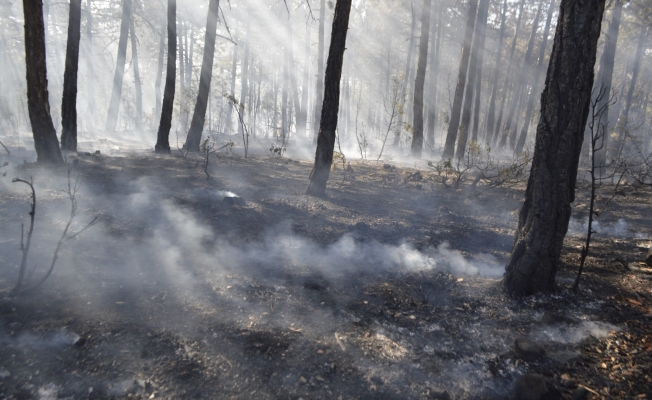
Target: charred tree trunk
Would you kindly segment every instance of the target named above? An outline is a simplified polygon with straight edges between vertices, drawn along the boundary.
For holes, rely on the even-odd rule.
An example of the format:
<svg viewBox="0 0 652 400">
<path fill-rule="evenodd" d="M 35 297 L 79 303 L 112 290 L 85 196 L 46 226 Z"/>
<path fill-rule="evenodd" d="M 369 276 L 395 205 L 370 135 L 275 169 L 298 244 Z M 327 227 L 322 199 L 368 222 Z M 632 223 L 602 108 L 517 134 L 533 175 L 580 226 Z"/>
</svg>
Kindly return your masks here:
<svg viewBox="0 0 652 400">
<path fill-rule="evenodd" d="M 445 158 L 453 158 L 455 150 L 455 143 L 457 139 L 457 133 L 459 128 L 462 104 L 467 78 L 467 74 L 471 50 L 472 40 L 477 10 L 478 0 L 470 0 L 469 7 L 469 12 L 466 27 L 464 40 L 457 82 L 448 129 L 443 156 Z"/>
<path fill-rule="evenodd" d="M 23 0 L 25 43 L 25 54 L 28 109 L 37 157 L 38 163 L 62 163 L 63 161 L 56 133 L 50 113 L 47 76 L 45 40 L 45 35 L 43 17 L 43 9 L 41 0 Z"/>
<path fill-rule="evenodd" d="M 470 129 L 472 107 L 475 87 L 478 76 L 478 67 L 480 62 L 479 58 L 483 51 L 487 17 L 488 13 L 489 0 L 480 0 L 477 15 L 477 19 L 473 36 L 473 43 L 471 53 L 466 89 L 462 111 L 462 116 L 457 141 L 457 147 L 455 155 L 458 159 L 464 157 L 468 139 L 468 133 Z M 478 92 L 475 96 L 479 96 Z"/>
<path fill-rule="evenodd" d="M 187 151 L 199 152 L 201 138 L 204 126 L 212 76 L 216 36 L 217 21 L 218 17 L 219 0 L 210 0 L 207 21 L 204 44 L 205 42 L 197 99 L 189 131 L 186 140 L 185 147 Z M 245 84 L 243 82 L 243 89 Z"/>
<path fill-rule="evenodd" d="M 165 40 L 166 26 L 162 25 L 160 34 L 159 51 L 156 80 L 155 81 L 155 116 L 160 115 L 162 98 L 161 97 L 161 84 L 165 53 Z"/>
<path fill-rule="evenodd" d="M 137 39 L 135 31 L 135 25 L 132 17 L 130 25 L 130 32 L 132 56 L 132 63 L 134 74 L 135 95 L 136 107 L 135 126 L 136 130 L 140 131 L 142 127 L 142 91 L 138 59 L 137 44 Z"/>
<path fill-rule="evenodd" d="M 117 57 L 109 109 L 107 114 L 107 118 L 105 128 L 106 132 L 115 132 L 117 126 L 120 102 L 121 98 L 124 75 L 128 36 L 131 18 L 132 18 L 132 0 L 123 0 L 123 6 Z"/>
<path fill-rule="evenodd" d="M 248 93 L 249 85 L 248 79 L 250 51 L 250 28 L 249 19 L 247 19 L 246 28 L 247 32 L 245 36 L 245 46 L 241 74 L 241 80 L 240 103 L 245 105 L 249 95 Z M 238 135 L 241 136 L 243 135 L 243 126 L 239 122 L 238 127 Z M 249 111 L 249 107 L 243 110 L 245 116 Z"/>
<path fill-rule="evenodd" d="M 523 126 L 517 143 L 515 149 L 515 154 L 519 154 L 523 151 L 532 116 L 534 110 L 535 100 L 538 94 L 539 82 L 540 74 L 543 68 L 543 64 L 545 56 L 551 24 L 552 16 L 556 2 L 553 0 L 550 4 L 543 34 L 543 39 L 539 51 L 538 64 L 531 82 L 531 89 L 528 100 Z"/>
<path fill-rule="evenodd" d="M 422 154 L 423 144 L 423 112 L 424 108 L 423 103 L 425 76 L 426 72 L 429 35 L 430 29 L 430 18 L 431 0 L 424 0 L 423 2 L 418 64 L 414 86 L 415 87 L 413 107 L 413 113 L 414 117 L 413 124 L 413 135 L 411 149 L 413 157 L 420 158 Z"/>
<path fill-rule="evenodd" d="M 436 40 L 433 31 L 433 36 L 431 42 L 430 57 L 429 92 L 427 130 L 426 137 L 426 141 L 434 150 L 434 134 L 437 118 L 437 103 L 438 87 L 439 65 L 439 54 L 441 45 L 442 27 L 442 17 L 445 10 L 440 2 L 437 23 Z M 387 90 L 389 90 L 389 75 L 387 78 Z"/>
<path fill-rule="evenodd" d="M 489 108 L 487 112 L 487 129 L 485 141 L 488 144 L 492 143 L 493 132 L 494 132 L 495 121 L 496 99 L 498 92 L 500 74 L 501 70 L 502 52 L 504 41 L 507 6 L 507 0 L 504 0 L 503 9 L 501 16 L 501 22 L 499 39 L 495 65 L 494 65 L 491 94 L 489 104 Z"/>
<path fill-rule="evenodd" d="M 325 12 L 325 0 L 321 0 L 320 5 L 318 37 L 317 64 L 317 74 L 316 87 L 314 97 L 314 111 L 312 123 L 312 129 L 313 143 L 317 143 L 318 139 L 318 131 L 320 128 L 320 119 L 322 112 L 324 89 L 324 34 Z"/>
<path fill-rule="evenodd" d="M 63 96 L 62 103 L 62 125 L 61 146 L 63 150 L 75 152 L 77 148 L 77 111 L 76 107 L 79 52 L 79 47 L 81 32 L 81 0 L 70 0 L 68 32 L 64 78 Z"/>
<path fill-rule="evenodd" d="M 486 37 L 486 31 L 489 5 L 490 5 L 488 0 L 485 5 L 480 5 L 478 20 L 479 25 L 476 31 L 480 34 L 477 52 L 478 51 L 475 76 L 476 87 L 474 94 L 474 106 L 473 119 L 472 142 L 478 142 L 478 135 L 480 119 L 482 83 L 484 57 Z"/>
<path fill-rule="evenodd" d="M 507 265 L 503 283 L 506 290 L 511 296 L 522 296 L 553 289 L 561 251 L 571 212 L 571 204 L 574 200 L 577 171 L 584 130 L 589 110 L 597 43 L 600 33 L 605 0 L 562 0 L 545 86 L 541 99 L 541 116 L 538 124 L 534 155 L 523 207 L 520 212 L 517 230 L 510 260 Z"/>
<path fill-rule="evenodd" d="M 405 104 L 407 91 L 410 80 L 410 76 L 412 69 L 412 62 L 414 43 L 414 35 L 416 27 L 416 18 L 414 10 L 414 4 L 412 0 L 411 5 L 411 25 L 407 57 L 406 66 L 403 78 L 403 83 L 401 89 L 401 97 L 398 99 L 400 103 Z M 393 147 L 398 147 L 400 140 L 400 127 L 397 131 L 398 133 L 394 139 Z M 398 120 L 398 126 L 403 127 L 403 113 L 399 113 Z M 405 110 L 408 108 L 404 106 L 403 109 Z"/>
<path fill-rule="evenodd" d="M 95 99 L 94 88 L 94 66 L 93 59 L 92 30 L 93 22 L 91 6 L 91 0 L 86 0 L 87 16 L 86 35 L 87 77 L 87 88 L 88 92 L 87 97 L 88 106 L 87 113 L 87 127 L 88 131 L 94 130 Z"/>
<path fill-rule="evenodd" d="M 155 148 L 156 153 L 170 154 L 169 135 L 171 127 L 175 90 L 176 68 L 176 49 L 177 45 L 176 41 L 177 37 L 176 26 L 176 0 L 168 0 L 167 21 L 168 49 L 168 54 L 164 95 L 159 126 L 158 130 L 157 141 Z"/>
<path fill-rule="evenodd" d="M 337 0 L 332 26 L 331 39 L 325 77 L 325 89 L 314 165 L 310 175 L 310 183 L 307 190 L 308 195 L 324 196 L 332 162 L 335 139 L 339 101 L 340 83 L 351 5 L 352 0 Z"/>
</svg>

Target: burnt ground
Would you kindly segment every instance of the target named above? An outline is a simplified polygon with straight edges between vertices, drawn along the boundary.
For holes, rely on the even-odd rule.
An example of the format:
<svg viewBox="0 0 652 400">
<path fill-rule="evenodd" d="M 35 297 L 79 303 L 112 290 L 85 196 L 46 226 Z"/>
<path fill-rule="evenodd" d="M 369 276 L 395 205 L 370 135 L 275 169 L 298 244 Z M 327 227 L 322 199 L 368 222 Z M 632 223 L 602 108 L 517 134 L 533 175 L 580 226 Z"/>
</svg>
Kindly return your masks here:
<svg viewBox="0 0 652 400">
<path fill-rule="evenodd" d="M 652 294 L 648 270 L 637 268 L 651 242 L 650 189 L 626 187 L 601 217 L 579 295 L 569 291 L 578 266 L 587 189 L 581 186 L 558 277 L 559 291 L 517 300 L 505 297 L 499 279 L 511 245 L 524 188 L 492 188 L 484 186 L 452 190 L 433 183 L 424 167 L 421 180 L 407 179 L 416 169 L 400 164 L 388 169 L 377 163 L 352 162 L 350 171 L 333 170 L 327 200 L 304 196 L 310 162 L 290 159 L 223 157 L 210 165 L 211 178 L 206 180 L 197 159 L 134 153 L 121 158 L 79 154 L 78 169 L 82 181 L 76 225 L 100 215 L 100 223 L 65 245 L 52 276 L 39 290 L 15 298 L 9 294 L 18 277 L 20 222 L 26 222 L 29 200 L 25 186 L 10 183 L 11 176 L 34 177 L 37 190 L 36 230 L 29 263 L 41 275 L 66 220 L 69 207 L 64 193 L 66 169 L 47 169 L 28 164 L 15 166 L 0 183 L 0 399 L 140 398 L 341 399 L 509 398 L 518 379 L 529 371 L 541 374 L 567 399 L 583 391 L 590 398 L 645 398 L 652 393 Z M 517 337 L 528 337 L 545 349 L 545 356 L 531 363 L 518 359 L 513 348 Z M 540 322 L 546 310 L 553 313 L 552 321 Z M 223 198 L 228 190 L 241 198 Z"/>
</svg>

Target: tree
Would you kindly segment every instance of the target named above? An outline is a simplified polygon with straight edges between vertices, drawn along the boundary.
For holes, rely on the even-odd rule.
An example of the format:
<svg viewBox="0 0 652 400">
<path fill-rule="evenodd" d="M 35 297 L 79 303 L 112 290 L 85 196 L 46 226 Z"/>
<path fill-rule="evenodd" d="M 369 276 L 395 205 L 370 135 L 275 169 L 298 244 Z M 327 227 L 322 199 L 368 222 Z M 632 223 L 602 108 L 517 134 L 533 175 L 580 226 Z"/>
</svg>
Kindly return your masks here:
<svg viewBox="0 0 652 400">
<path fill-rule="evenodd" d="M 128 35 L 132 16 L 132 0 L 123 0 L 123 5 L 119 39 L 118 44 L 118 51 L 110 101 L 110 104 L 107 115 L 105 130 L 109 132 L 114 132 L 117 126 L 119 107 L 121 98 L 124 75 Z"/>
<path fill-rule="evenodd" d="M 88 93 L 87 96 L 88 106 L 86 114 L 87 114 L 87 129 L 90 131 L 94 129 L 95 98 L 94 85 L 94 79 L 93 46 L 93 38 L 92 34 L 93 20 L 91 5 L 91 0 L 87 0 L 86 3 L 87 14 L 86 33 L 86 54 L 87 76 L 87 89 Z"/>
<path fill-rule="evenodd" d="M 318 196 L 324 196 L 332 162 L 335 142 L 339 104 L 340 84 L 349 18 L 352 0 L 337 0 L 332 27 L 328 59 L 326 68 L 323 105 L 321 111 L 320 127 L 317 140 L 317 146 L 314 165 L 310 175 L 310 183 L 307 190 L 307 194 Z"/>
<path fill-rule="evenodd" d="M 450 158 L 454 156 L 455 144 L 457 137 L 457 132 L 459 128 L 462 103 L 465 87 L 467 80 L 467 74 L 476 15 L 477 11 L 478 0 L 470 0 L 464 40 L 457 82 L 448 130 L 446 138 L 443 158 Z"/>
<path fill-rule="evenodd" d="M 160 115 L 161 109 L 162 98 L 161 97 L 161 84 L 163 67 L 164 63 L 165 47 L 165 42 L 166 24 L 162 24 L 160 34 L 159 51 L 155 84 L 155 116 Z"/>
<path fill-rule="evenodd" d="M 130 22 L 130 33 L 132 56 L 132 63 L 134 74 L 135 97 L 136 107 L 135 126 L 136 130 L 140 130 L 142 126 L 142 91 L 139 65 L 138 61 L 137 42 L 134 19 L 132 18 Z"/>
<path fill-rule="evenodd" d="M 442 19 L 445 9 L 440 3 L 437 22 L 436 39 L 435 41 L 434 28 L 432 35 L 430 55 L 430 63 L 429 84 L 430 88 L 429 92 L 428 113 L 428 119 L 426 139 L 430 146 L 434 147 L 434 133 L 437 119 L 436 115 L 438 88 L 439 60 L 439 55 L 442 39 L 442 30 L 443 24 Z M 387 86 L 389 86 L 389 66 L 387 69 Z"/>
<path fill-rule="evenodd" d="M 77 112 L 76 108 L 79 47 L 81 32 L 81 0 L 71 0 L 69 8 L 69 18 L 64 81 L 62 105 L 62 125 L 61 146 L 64 150 L 76 152 L 77 144 Z"/>
<path fill-rule="evenodd" d="M 321 0 L 320 5 L 319 19 L 318 36 L 317 67 L 317 72 L 316 87 L 314 97 L 314 111 L 312 125 L 312 130 L 313 140 L 316 144 L 318 138 L 317 137 L 318 128 L 321 128 L 317 124 L 322 113 L 322 104 L 324 93 L 324 81 L 322 77 L 324 76 L 324 34 L 325 12 L 325 0 Z"/>
<path fill-rule="evenodd" d="M 186 150 L 195 152 L 199 152 L 200 143 L 205 121 L 206 112 L 211 82 L 214 58 L 219 0 L 210 0 L 207 21 L 205 36 L 205 42 L 198 94 L 193 116 L 185 145 Z"/>
<path fill-rule="evenodd" d="M 26 75 L 28 108 L 38 163 L 63 163 L 59 143 L 50 113 L 47 77 L 45 40 L 42 0 L 23 0 L 25 43 L 25 53 Z"/>
<path fill-rule="evenodd" d="M 507 0 L 504 0 L 503 9 L 501 16 L 500 32 L 496 60 L 494 67 L 492 81 L 492 89 L 489 104 L 489 108 L 487 112 L 487 131 L 485 140 L 487 144 L 491 144 L 495 125 L 495 108 L 498 91 L 500 74 L 501 70 L 502 52 L 504 41 L 506 20 L 507 4 Z"/>
<path fill-rule="evenodd" d="M 571 204 L 574 200 L 577 171 L 585 127 L 589 110 L 597 45 L 600 32 L 605 0 L 562 0 L 545 86 L 541 99 L 541 114 L 537 129 L 535 149 L 523 207 L 519 214 L 519 220 L 510 260 L 507 265 L 503 283 L 506 291 L 512 296 L 522 296 L 553 289 L 561 251 L 571 212 Z"/>
<path fill-rule="evenodd" d="M 413 135 L 411 149 L 413 156 L 417 158 L 421 157 L 423 145 L 423 100 L 428 48 L 429 35 L 430 29 L 430 16 L 431 0 L 424 0 L 423 4 L 422 13 L 421 32 L 419 50 L 419 56 L 416 77 L 414 85 L 415 87 L 413 107 L 413 113 L 414 117 L 413 124 Z"/>
<path fill-rule="evenodd" d="M 175 90 L 176 70 L 176 49 L 177 45 L 176 40 L 177 35 L 176 30 L 176 0 L 168 0 L 167 24 L 168 42 L 168 54 L 166 76 L 163 102 L 155 149 L 157 153 L 170 154 L 169 137 L 171 126 Z"/>
</svg>

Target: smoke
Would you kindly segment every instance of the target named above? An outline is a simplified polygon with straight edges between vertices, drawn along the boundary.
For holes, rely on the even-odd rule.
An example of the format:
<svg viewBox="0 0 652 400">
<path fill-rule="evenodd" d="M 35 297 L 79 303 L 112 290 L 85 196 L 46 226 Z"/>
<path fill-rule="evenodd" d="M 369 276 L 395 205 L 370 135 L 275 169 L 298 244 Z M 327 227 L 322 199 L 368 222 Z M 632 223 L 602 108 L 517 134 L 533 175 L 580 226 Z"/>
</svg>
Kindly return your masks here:
<svg viewBox="0 0 652 400">
<path fill-rule="evenodd" d="M 615 222 L 611 223 L 605 222 L 603 223 L 599 221 L 595 220 L 592 223 L 592 229 L 595 234 L 605 237 L 624 238 L 632 238 L 634 236 L 630 230 L 629 224 L 624 219 L 620 218 Z M 572 217 L 569 223 L 568 234 L 574 236 L 579 237 L 586 236 L 588 228 L 588 217 L 587 217 L 582 221 Z"/>
</svg>

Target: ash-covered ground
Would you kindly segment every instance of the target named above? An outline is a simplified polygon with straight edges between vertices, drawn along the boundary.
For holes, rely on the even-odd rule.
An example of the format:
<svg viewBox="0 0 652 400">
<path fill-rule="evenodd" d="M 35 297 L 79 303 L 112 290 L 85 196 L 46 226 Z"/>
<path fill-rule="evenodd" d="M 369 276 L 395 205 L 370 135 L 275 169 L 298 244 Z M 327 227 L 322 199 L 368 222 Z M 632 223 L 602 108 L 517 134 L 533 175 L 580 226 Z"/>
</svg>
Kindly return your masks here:
<svg viewBox="0 0 652 400">
<path fill-rule="evenodd" d="M 587 189 L 581 186 L 555 293 L 514 300 L 505 296 L 499 284 L 512 241 L 524 187 L 447 189 L 430 179 L 431 170 L 420 164 L 350 162 L 350 169 L 333 169 L 326 200 L 303 195 L 312 164 L 306 160 L 269 157 L 262 150 L 249 159 L 234 155 L 211 159 L 208 180 L 197 156 L 158 157 L 144 152 L 111 156 L 79 153 L 76 170 L 82 182 L 73 232 L 96 216 L 101 222 L 64 245 L 52 276 L 39 290 L 20 296 L 9 296 L 19 271 L 21 223 L 28 224 L 29 188 L 10 179 L 33 177 L 37 195 L 36 225 L 28 263 L 34 281 L 45 272 L 71 208 L 62 190 L 67 185 L 65 168 L 46 168 L 22 162 L 20 150 L 8 158 L 0 188 L 0 399 L 140 398 L 341 399 L 508 398 L 518 380 L 530 371 L 546 377 L 556 397 L 643 398 L 652 392 L 651 277 L 644 268 L 629 268 L 645 258 L 645 248 L 651 245 L 650 188 L 626 188 L 600 220 L 579 295 L 568 291 L 576 272 L 583 239 Z M 543 356 L 531 362 L 514 350 L 516 338 L 528 338 L 543 349 Z"/>
</svg>

